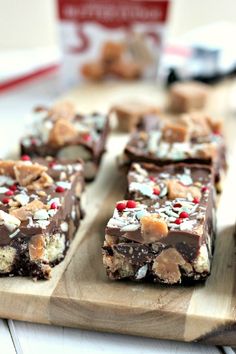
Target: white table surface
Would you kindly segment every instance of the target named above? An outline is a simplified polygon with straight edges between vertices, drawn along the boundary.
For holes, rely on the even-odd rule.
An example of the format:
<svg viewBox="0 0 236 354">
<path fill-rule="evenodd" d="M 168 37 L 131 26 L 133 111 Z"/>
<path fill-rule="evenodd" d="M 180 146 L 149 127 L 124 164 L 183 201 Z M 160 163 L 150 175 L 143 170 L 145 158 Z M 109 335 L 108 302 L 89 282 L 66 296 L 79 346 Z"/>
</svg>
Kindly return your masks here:
<svg viewBox="0 0 236 354">
<path fill-rule="evenodd" d="M 101 333 L 61 327 L 49 326 L 9 320 L 0 319 L 0 354 L 7 354 L 17 353 L 22 354 L 40 354 L 55 353 L 60 354 L 64 353 L 73 354 L 75 353 L 84 354 L 102 353 L 107 354 L 131 354 L 174 353 L 178 354 L 187 353 L 191 354 L 200 353 L 204 354 L 235 353 L 234 349 L 227 347 L 223 348 L 203 345 L 151 339 L 114 334 Z M 51 104 L 62 92 L 59 85 L 57 75 L 54 73 L 26 84 L 19 86 L 14 89 L 0 93 L 0 121 L 1 125 L 0 134 L 0 157 L 4 157 L 11 151 L 13 147 L 17 148 L 18 141 L 25 129 L 25 124 L 24 119 L 34 106 L 40 104 Z"/>
</svg>

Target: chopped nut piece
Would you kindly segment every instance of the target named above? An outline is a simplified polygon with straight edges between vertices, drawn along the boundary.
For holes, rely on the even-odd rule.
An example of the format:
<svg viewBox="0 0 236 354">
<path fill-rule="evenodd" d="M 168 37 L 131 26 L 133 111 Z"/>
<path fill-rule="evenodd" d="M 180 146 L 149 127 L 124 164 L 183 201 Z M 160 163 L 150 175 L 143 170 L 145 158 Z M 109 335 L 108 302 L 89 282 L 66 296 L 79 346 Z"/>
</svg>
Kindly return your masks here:
<svg viewBox="0 0 236 354">
<path fill-rule="evenodd" d="M 45 240 L 43 236 L 44 235 L 39 234 L 39 235 L 32 236 L 29 243 L 29 252 L 30 260 L 33 261 L 41 260 L 42 259 L 44 254 Z"/>
<path fill-rule="evenodd" d="M 72 141 L 72 140 L 78 136 L 78 133 L 74 126 L 68 121 L 64 119 L 58 119 L 55 123 L 52 129 L 49 134 L 49 143 L 50 143 L 55 146 L 61 146 L 68 142 Z"/>
<path fill-rule="evenodd" d="M 210 143 L 209 144 L 205 144 L 202 148 L 201 150 L 199 147 L 198 152 L 199 156 L 203 158 L 208 158 L 212 160 L 216 159 L 218 153 L 217 146 Z"/>
<path fill-rule="evenodd" d="M 8 245 L 6 246 L 0 247 L 0 273 L 7 273 L 11 272 L 12 268 L 13 268 L 16 255 L 16 249 Z"/>
<path fill-rule="evenodd" d="M 13 178 L 15 177 L 14 168 L 14 167 L 16 163 L 15 161 L 7 160 L 5 161 L 0 161 L 0 175 L 5 175 L 9 176 Z"/>
<path fill-rule="evenodd" d="M 107 246 L 112 246 L 116 244 L 117 244 L 118 240 L 118 239 L 117 237 L 106 234 L 105 237 L 105 241 Z"/>
<path fill-rule="evenodd" d="M 211 132 L 211 130 L 207 121 L 207 117 L 205 113 L 201 112 L 194 112 L 192 113 L 184 114 L 179 117 L 180 121 L 188 125 L 191 137 L 194 138 L 204 137 L 208 136 Z"/>
<path fill-rule="evenodd" d="M 38 178 L 43 172 L 47 170 L 47 167 L 37 164 L 39 163 L 31 164 L 27 164 L 23 162 L 16 162 L 14 169 L 16 179 L 21 186 L 26 186 Z"/>
<path fill-rule="evenodd" d="M 14 230 L 18 227 L 21 225 L 20 219 L 13 215 L 11 215 L 7 213 L 2 210 L 0 210 L 0 225 L 5 225 L 9 231 L 13 231 Z"/>
<path fill-rule="evenodd" d="M 31 184 L 27 185 L 27 188 L 30 190 L 37 190 L 45 188 L 47 188 L 53 184 L 53 179 L 45 172 L 43 172 L 40 178 L 35 181 L 34 180 Z"/>
<path fill-rule="evenodd" d="M 206 118 L 207 122 L 211 129 L 213 133 L 220 133 L 218 134 L 222 133 L 223 129 L 223 120 L 221 119 L 213 119 L 212 117 L 208 116 Z"/>
<path fill-rule="evenodd" d="M 125 257 L 116 252 L 116 257 L 111 256 L 104 254 L 103 257 L 103 262 L 109 271 L 111 271 L 111 275 L 117 271 L 119 273 L 119 277 L 121 278 L 128 277 L 134 275 L 134 271 L 133 266 L 129 263 Z"/>
<path fill-rule="evenodd" d="M 141 228 L 142 236 L 145 242 L 149 243 L 157 241 L 162 238 L 168 235 L 168 227 L 164 219 L 163 219 L 157 214 L 151 214 L 146 216 L 141 217 L 140 221 L 141 223 Z"/>
<path fill-rule="evenodd" d="M 73 119 L 76 114 L 76 111 L 75 106 L 72 102 L 66 101 L 62 101 L 64 102 L 59 102 L 54 105 L 49 111 L 49 115 L 51 119 L 55 120 L 63 118 L 64 119 L 69 119 L 67 120 Z"/>
<path fill-rule="evenodd" d="M 46 209 L 49 207 L 45 205 L 45 204 L 38 200 L 34 200 L 27 205 L 17 209 L 10 209 L 10 215 L 12 215 L 19 219 L 19 220 L 23 221 L 27 220 L 29 216 L 31 216 L 38 210 L 42 209 Z"/>
<path fill-rule="evenodd" d="M 157 275 L 159 279 L 165 283 L 169 284 L 173 284 L 177 283 L 181 281 L 181 274 L 180 269 L 179 267 L 183 268 L 186 273 L 189 274 L 192 272 L 192 268 L 191 264 L 185 261 L 185 260 L 176 249 L 172 248 L 169 248 L 164 250 L 158 255 L 154 261 L 152 268 L 153 272 Z"/>
<path fill-rule="evenodd" d="M 177 123 L 173 122 L 166 122 L 166 123 L 163 128 L 163 139 L 168 142 L 170 143 L 179 142 L 183 142 L 188 140 L 189 138 L 189 131 L 188 127 L 184 124 L 181 124 L 181 122 Z"/>
<path fill-rule="evenodd" d="M 170 199 L 183 198 L 187 198 L 190 193 L 194 200 L 194 198 L 201 198 L 201 193 L 200 189 L 196 186 L 193 185 L 189 186 L 185 186 L 178 181 L 173 179 L 174 180 L 170 180 L 167 182 L 168 188 L 168 196 Z"/>
<path fill-rule="evenodd" d="M 45 191 L 41 190 L 37 191 L 36 192 L 39 196 L 43 197 L 47 195 Z"/>
</svg>

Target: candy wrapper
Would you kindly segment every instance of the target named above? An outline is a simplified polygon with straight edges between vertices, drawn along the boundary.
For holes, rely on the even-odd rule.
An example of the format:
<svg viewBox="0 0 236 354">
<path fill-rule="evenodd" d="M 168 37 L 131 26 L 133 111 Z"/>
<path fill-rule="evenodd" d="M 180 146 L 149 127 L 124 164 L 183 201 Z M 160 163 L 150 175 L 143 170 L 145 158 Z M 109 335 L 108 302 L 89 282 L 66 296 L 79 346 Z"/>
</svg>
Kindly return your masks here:
<svg viewBox="0 0 236 354">
<path fill-rule="evenodd" d="M 73 85 L 77 83 L 81 80 L 99 81 L 107 79 L 121 79 L 125 80 L 142 79 L 155 79 L 157 75 L 157 71 L 163 44 L 164 35 L 166 27 L 169 4 L 168 0 L 159 1 L 105 0 L 58 0 L 58 9 L 60 33 L 62 52 L 62 81 L 67 86 Z"/>
</svg>

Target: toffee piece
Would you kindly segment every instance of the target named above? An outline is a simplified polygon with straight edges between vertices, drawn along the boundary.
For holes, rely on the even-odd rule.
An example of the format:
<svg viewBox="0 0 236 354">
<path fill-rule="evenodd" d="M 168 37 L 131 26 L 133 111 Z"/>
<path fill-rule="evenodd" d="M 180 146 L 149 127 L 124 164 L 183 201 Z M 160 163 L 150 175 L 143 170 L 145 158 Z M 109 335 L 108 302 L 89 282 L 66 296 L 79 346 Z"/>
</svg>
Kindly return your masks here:
<svg viewBox="0 0 236 354">
<path fill-rule="evenodd" d="M 171 110 L 177 113 L 187 112 L 195 110 L 200 110 L 204 108 L 206 104 L 209 94 L 210 89 L 207 85 L 196 81 L 187 81 L 185 82 L 178 82 L 171 85 L 169 96 L 170 100 L 169 105 Z"/>
</svg>

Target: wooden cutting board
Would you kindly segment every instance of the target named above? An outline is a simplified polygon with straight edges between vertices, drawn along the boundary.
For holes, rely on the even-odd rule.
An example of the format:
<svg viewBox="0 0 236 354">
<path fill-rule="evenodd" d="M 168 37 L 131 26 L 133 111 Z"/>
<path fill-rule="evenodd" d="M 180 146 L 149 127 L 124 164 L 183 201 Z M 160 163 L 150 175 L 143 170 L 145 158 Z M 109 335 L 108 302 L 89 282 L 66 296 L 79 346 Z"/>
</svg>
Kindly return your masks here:
<svg viewBox="0 0 236 354">
<path fill-rule="evenodd" d="M 234 86 L 230 81 L 213 89 L 209 110 L 225 117 L 226 125 L 226 134 L 229 147 L 229 169 L 225 183 L 224 191 L 220 199 L 218 211 L 218 233 L 212 272 L 205 284 L 186 287 L 157 285 L 127 282 L 112 282 L 107 279 L 102 264 L 101 251 L 104 235 L 104 227 L 113 210 L 116 200 L 124 195 L 124 176 L 117 171 L 115 158 L 122 150 L 127 139 L 126 135 L 112 134 L 109 140 L 107 152 L 104 157 L 100 171 L 96 181 L 87 187 L 84 202 L 86 216 L 64 261 L 54 269 L 51 281 L 34 282 L 28 278 L 0 278 L 0 317 L 28 321 L 144 336 L 186 341 L 202 341 L 218 345 L 236 345 L 236 271 L 234 233 L 236 214 L 236 172 L 234 140 L 236 121 L 230 111 L 229 99 Z M 129 97 L 134 97 L 160 103 L 165 99 L 163 91 L 155 85 L 145 84 L 117 84 L 109 83 L 103 86 L 87 85 L 71 92 L 66 96 L 76 102 L 80 111 L 105 110 L 113 103 Z"/>
</svg>

